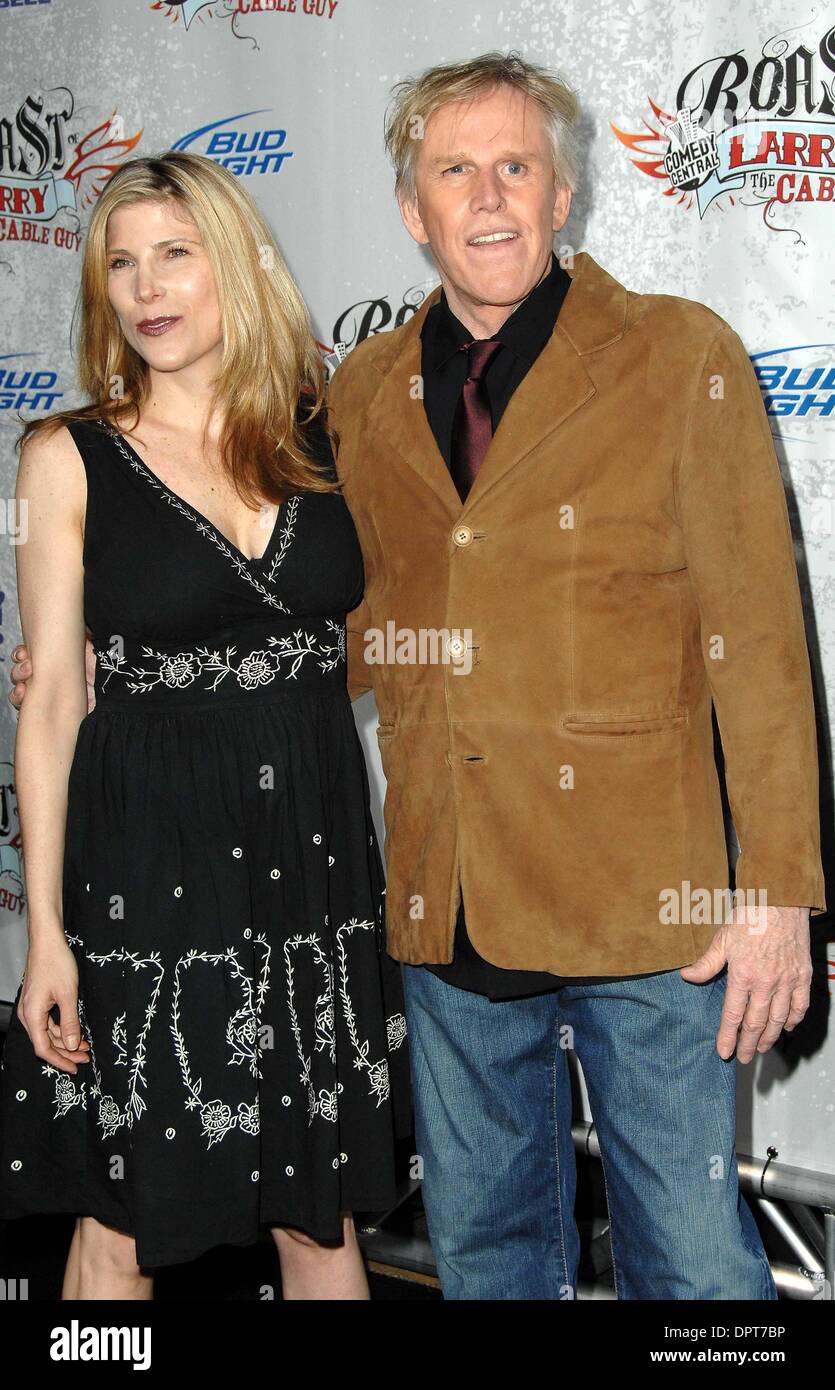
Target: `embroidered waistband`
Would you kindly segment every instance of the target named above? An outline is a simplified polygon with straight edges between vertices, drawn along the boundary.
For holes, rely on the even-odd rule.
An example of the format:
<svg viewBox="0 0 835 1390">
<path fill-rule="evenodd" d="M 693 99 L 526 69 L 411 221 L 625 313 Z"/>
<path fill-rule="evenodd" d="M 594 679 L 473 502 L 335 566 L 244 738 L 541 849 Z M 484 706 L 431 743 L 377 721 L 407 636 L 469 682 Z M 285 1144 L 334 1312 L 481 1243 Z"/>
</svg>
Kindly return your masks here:
<svg viewBox="0 0 835 1390">
<path fill-rule="evenodd" d="M 214 703 L 273 697 L 281 692 L 306 691 L 326 685 L 345 686 L 346 634 L 344 621 L 327 618 L 279 620 L 262 628 L 244 629 L 202 642 L 180 642 L 169 645 L 119 637 L 108 647 L 96 645 L 96 703 L 180 708 L 187 703 L 210 706 Z"/>
</svg>

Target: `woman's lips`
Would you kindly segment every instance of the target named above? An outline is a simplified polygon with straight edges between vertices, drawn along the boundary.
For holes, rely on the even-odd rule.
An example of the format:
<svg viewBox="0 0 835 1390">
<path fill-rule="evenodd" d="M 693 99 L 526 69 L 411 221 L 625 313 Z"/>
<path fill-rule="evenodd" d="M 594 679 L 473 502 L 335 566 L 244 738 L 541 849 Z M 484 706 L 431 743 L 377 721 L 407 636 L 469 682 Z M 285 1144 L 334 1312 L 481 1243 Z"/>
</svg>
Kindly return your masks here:
<svg viewBox="0 0 835 1390">
<path fill-rule="evenodd" d="M 180 316 L 174 316 L 144 323 L 141 323 L 137 325 L 139 331 L 148 336 L 160 336 L 177 324 L 180 320 Z"/>
</svg>

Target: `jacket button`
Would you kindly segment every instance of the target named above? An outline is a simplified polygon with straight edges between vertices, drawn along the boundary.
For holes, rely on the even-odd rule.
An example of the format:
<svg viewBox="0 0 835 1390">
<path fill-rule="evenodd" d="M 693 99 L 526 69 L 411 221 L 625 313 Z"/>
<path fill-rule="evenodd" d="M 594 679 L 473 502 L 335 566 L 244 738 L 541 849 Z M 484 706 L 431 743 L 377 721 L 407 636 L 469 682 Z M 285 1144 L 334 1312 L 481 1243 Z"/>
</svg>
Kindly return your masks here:
<svg viewBox="0 0 835 1390">
<path fill-rule="evenodd" d="M 454 658 L 462 658 L 466 651 L 466 643 L 464 639 L 460 637 L 453 637 L 448 640 L 448 650 L 450 655 Z"/>
<path fill-rule="evenodd" d="M 468 525 L 458 525 L 453 532 L 453 538 L 457 546 L 465 547 L 472 543 L 473 537 L 473 531 Z"/>
</svg>

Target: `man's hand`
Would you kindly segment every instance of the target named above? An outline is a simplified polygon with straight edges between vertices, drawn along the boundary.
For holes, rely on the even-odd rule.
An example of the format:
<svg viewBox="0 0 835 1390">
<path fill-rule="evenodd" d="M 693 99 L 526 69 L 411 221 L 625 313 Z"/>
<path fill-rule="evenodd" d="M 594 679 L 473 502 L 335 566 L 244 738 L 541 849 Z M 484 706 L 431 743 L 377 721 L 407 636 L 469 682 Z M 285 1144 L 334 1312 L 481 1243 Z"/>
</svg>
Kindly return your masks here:
<svg viewBox="0 0 835 1390">
<path fill-rule="evenodd" d="M 8 695 L 8 699 L 17 712 L 21 707 L 26 691 L 26 684 L 33 674 L 33 669 L 27 648 L 19 644 L 12 652 L 13 663 L 10 676 L 13 688 Z M 88 700 L 88 714 L 95 706 L 95 681 L 96 657 L 91 638 L 88 635 L 85 645 L 85 666 Z"/>
<path fill-rule="evenodd" d="M 681 976 L 693 984 L 703 983 L 717 975 L 727 962 L 728 970 L 725 1000 L 716 1041 L 718 1054 L 727 1060 L 737 1046 L 737 1059 L 745 1064 L 757 1053 L 769 1050 L 784 1028 L 789 1032 L 802 1020 L 809 1006 L 812 969 L 809 940 L 809 907 L 734 907 L 704 954 L 697 961 L 680 969 Z"/>
<path fill-rule="evenodd" d="M 10 677 L 13 687 L 7 696 L 10 702 L 17 712 L 20 708 L 26 691 L 26 684 L 32 673 L 32 666 L 25 646 L 19 645 L 12 652 L 13 663 Z"/>
</svg>

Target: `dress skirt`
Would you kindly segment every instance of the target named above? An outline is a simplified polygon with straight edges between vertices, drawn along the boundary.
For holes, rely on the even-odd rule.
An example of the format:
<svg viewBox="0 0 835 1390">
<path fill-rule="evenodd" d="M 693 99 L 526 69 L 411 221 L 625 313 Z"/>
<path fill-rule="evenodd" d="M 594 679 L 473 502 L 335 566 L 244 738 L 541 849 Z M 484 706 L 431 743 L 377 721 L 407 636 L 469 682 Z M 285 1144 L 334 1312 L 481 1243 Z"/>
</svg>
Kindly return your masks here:
<svg viewBox="0 0 835 1390">
<path fill-rule="evenodd" d="M 91 1058 L 73 1076 L 39 1060 L 15 1011 L 4 1053 L 2 1214 L 73 1210 L 135 1235 L 138 1264 L 152 1266 L 187 1261 L 217 1243 L 249 1244 L 261 1225 L 293 1225 L 321 1240 L 340 1239 L 342 1211 L 381 1211 L 394 1202 L 394 1131 L 408 1132 L 408 1078 L 399 966 L 384 952 L 384 889 L 363 756 L 343 681 L 319 679 L 300 688 L 257 691 L 257 652 L 247 698 L 194 705 L 187 689 L 160 705 L 106 698 L 82 721 L 70 776 L 64 883 L 64 927 L 78 966 L 80 1015 Z M 167 680 L 193 676 L 194 655 L 172 653 Z"/>
</svg>

